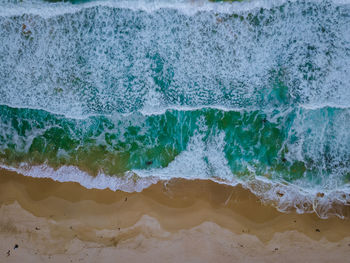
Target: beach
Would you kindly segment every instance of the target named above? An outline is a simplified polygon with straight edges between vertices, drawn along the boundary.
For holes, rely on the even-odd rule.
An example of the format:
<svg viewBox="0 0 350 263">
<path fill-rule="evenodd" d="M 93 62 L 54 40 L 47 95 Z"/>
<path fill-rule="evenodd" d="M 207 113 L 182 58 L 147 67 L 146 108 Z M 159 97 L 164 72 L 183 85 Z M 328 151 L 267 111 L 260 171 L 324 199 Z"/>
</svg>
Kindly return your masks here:
<svg viewBox="0 0 350 263">
<path fill-rule="evenodd" d="M 245 0 L 241 1 L 167 0 L 0 0 L 0 263 L 81 262 L 151 262 L 156 263 L 287 262 L 344 263 L 350 260 L 350 2 L 334 0 Z"/>
<path fill-rule="evenodd" d="M 160 182 L 140 192 L 127 193 L 120 191 L 86 189 L 76 183 L 61 183 L 48 179 L 36 179 L 1 170 L 0 177 L 0 262 L 233 262 L 282 262 L 328 262 L 343 262 L 350 254 L 350 220 L 336 217 L 321 219 L 314 214 L 279 213 L 274 207 L 264 204 L 247 190 L 239 186 L 233 187 L 203 180 L 188 180 L 174 179 L 168 182 Z"/>
</svg>

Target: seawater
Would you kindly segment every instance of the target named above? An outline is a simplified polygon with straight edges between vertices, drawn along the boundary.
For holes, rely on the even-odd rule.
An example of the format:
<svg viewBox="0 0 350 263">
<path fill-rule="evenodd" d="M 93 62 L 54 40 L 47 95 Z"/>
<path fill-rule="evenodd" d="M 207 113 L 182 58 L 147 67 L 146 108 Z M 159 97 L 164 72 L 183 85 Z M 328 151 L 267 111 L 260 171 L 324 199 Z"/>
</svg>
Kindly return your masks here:
<svg viewBox="0 0 350 263">
<path fill-rule="evenodd" d="M 155 182 L 173 178 L 208 179 L 233 185 L 241 183 L 265 201 L 272 201 L 281 211 L 315 212 L 323 218 L 331 214 L 342 215 L 334 206 L 350 203 L 350 26 L 350 3 L 342 1 L 248 1 L 229 3 L 218 2 L 162 1 L 89 1 L 54 2 L 53 1 L 1 1 L 0 21 L 0 163 L 1 167 L 35 177 L 48 177 L 61 181 L 76 181 L 87 187 L 118 189 L 129 191 L 139 191 Z"/>
</svg>

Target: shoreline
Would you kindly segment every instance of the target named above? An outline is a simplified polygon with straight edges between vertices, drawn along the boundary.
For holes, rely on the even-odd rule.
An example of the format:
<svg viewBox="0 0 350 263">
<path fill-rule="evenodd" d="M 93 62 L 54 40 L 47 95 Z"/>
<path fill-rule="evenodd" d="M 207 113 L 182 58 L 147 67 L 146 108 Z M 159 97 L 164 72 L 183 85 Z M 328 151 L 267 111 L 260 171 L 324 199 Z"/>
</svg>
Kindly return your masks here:
<svg viewBox="0 0 350 263">
<path fill-rule="evenodd" d="M 141 260 L 145 262 L 199 262 L 198 257 L 203 262 L 212 262 L 214 255 L 218 262 L 247 261 L 257 259 L 268 262 L 279 261 L 281 255 L 294 257 L 285 262 L 296 262 L 308 258 L 310 262 L 340 262 L 346 256 L 350 256 L 350 220 L 336 217 L 321 219 L 314 214 L 281 213 L 271 206 L 263 204 L 254 194 L 240 186 L 233 187 L 204 180 L 192 180 L 176 179 L 155 184 L 139 192 L 128 193 L 119 191 L 87 189 L 76 183 L 61 183 L 48 179 L 33 178 L 0 169 L 0 262 L 15 262 L 30 257 L 35 262 L 73 262 L 77 262 L 86 254 L 95 254 L 85 258 L 84 262 L 93 262 L 101 258 L 106 262 L 116 262 L 112 260 L 116 255 L 123 257 L 122 262 L 137 262 Z M 186 258 L 182 260 L 175 258 L 179 253 Z M 184 254 L 184 250 L 193 252 Z M 16 243 L 19 247 L 14 249 Z"/>
<path fill-rule="evenodd" d="M 246 189 L 264 203 L 273 206 L 280 212 L 315 213 L 322 219 L 335 216 L 350 219 L 350 197 L 349 188 L 337 188 L 332 190 L 318 189 L 305 189 L 296 185 L 281 181 L 265 180 L 265 177 L 257 177 L 253 180 L 230 182 L 216 178 L 187 178 L 180 175 L 170 178 L 165 177 L 155 172 L 144 173 L 140 170 L 126 174 L 122 177 L 114 176 L 110 176 L 100 173 L 95 176 L 75 166 L 63 166 L 57 169 L 44 165 L 35 166 L 25 169 L 24 166 L 20 168 L 16 168 L 4 165 L 0 165 L 0 172 L 19 174 L 27 177 L 44 179 L 45 178 L 62 183 L 79 183 L 83 188 L 90 189 L 108 189 L 114 192 L 118 191 L 131 193 L 134 192 L 141 192 L 145 189 L 158 183 L 163 184 L 172 181 L 189 181 L 194 182 L 211 181 L 215 184 L 221 184 L 233 188 Z M 141 176 L 137 173 L 141 172 Z"/>
</svg>

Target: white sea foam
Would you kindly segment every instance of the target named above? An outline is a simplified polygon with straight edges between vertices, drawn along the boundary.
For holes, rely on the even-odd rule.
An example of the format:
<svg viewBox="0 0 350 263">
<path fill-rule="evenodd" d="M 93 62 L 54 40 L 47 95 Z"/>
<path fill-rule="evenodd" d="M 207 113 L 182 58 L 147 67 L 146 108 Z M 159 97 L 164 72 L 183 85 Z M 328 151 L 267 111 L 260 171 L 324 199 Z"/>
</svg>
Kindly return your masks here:
<svg viewBox="0 0 350 263">
<path fill-rule="evenodd" d="M 218 2 L 214 3 L 207 0 L 123 0 L 99 0 L 76 4 L 72 4 L 68 2 L 49 3 L 41 0 L 17 1 L 0 0 L 0 4 L 2 8 L 0 11 L 0 16 L 16 16 L 26 14 L 31 14 L 41 16 L 47 18 L 60 15 L 75 13 L 87 8 L 96 7 L 125 8 L 123 9 L 140 10 L 148 12 L 153 12 L 160 9 L 176 9 L 187 15 L 192 15 L 200 11 L 223 13 L 230 13 L 240 11 L 247 11 L 259 8 L 271 8 L 277 5 L 280 5 L 288 1 L 292 2 L 297 0 L 248 0 L 240 2 Z M 344 5 L 350 3 L 350 0 L 333 0 L 334 3 Z M 310 0 L 314 2 L 321 2 L 321 0 Z"/>
<path fill-rule="evenodd" d="M 224 133 L 214 134 L 204 142 L 202 134 L 196 132 L 189 142 L 188 147 L 173 160 L 167 167 L 139 170 L 134 170 L 127 172 L 122 177 L 111 176 L 101 173 L 94 177 L 74 166 L 63 166 L 56 170 L 46 165 L 36 166 L 30 166 L 26 164 L 22 164 L 15 168 L 5 165 L 0 165 L 1 168 L 16 172 L 24 175 L 36 178 L 50 178 L 59 182 L 76 182 L 87 188 L 106 189 L 110 189 L 114 191 L 120 190 L 128 192 L 139 192 L 148 187 L 160 181 L 166 182 L 173 179 L 180 178 L 190 180 L 211 180 L 218 183 L 234 186 L 239 184 L 248 189 L 257 196 L 264 202 L 272 204 L 280 211 L 287 212 L 294 210 L 299 213 L 308 213 L 315 212 L 320 218 L 326 218 L 331 215 L 335 215 L 340 217 L 349 216 L 343 213 L 343 207 L 350 204 L 350 184 L 334 185 L 328 185 L 332 178 L 328 178 L 327 183 L 319 185 L 311 184 L 302 179 L 289 183 L 282 180 L 273 180 L 260 176 L 254 176 L 255 169 L 247 164 L 248 167 L 253 176 L 245 179 L 241 179 L 233 174 L 228 165 L 223 149 L 225 145 L 224 137 Z M 199 119 L 200 130 L 207 129 L 203 121 Z"/>
<path fill-rule="evenodd" d="M 74 182 L 78 183 L 84 187 L 90 189 L 94 188 L 97 189 L 109 189 L 113 191 L 121 190 L 127 192 L 139 192 L 153 184 L 157 183 L 160 179 L 152 176 L 145 178 L 136 178 L 134 173 L 127 173 L 122 177 L 109 176 L 102 173 L 100 173 L 95 177 L 91 176 L 85 172 L 82 171 L 76 167 L 72 166 L 63 166 L 56 170 L 46 165 L 36 166 L 29 167 L 27 164 L 23 164 L 16 168 L 4 165 L 0 165 L 1 168 L 19 173 L 23 175 L 28 176 L 35 178 L 49 178 L 55 181 L 62 182 Z"/>
<path fill-rule="evenodd" d="M 182 152 L 165 168 L 160 168 L 144 170 L 132 170 L 142 178 L 147 178 L 154 176 L 163 180 L 167 180 L 173 178 L 198 179 L 213 179 L 218 178 L 233 185 L 237 184 L 235 177 L 233 177 L 227 162 L 223 149 L 225 144 L 224 139 L 225 133 L 220 133 L 210 137 L 205 143 L 203 140 L 203 135 L 197 132 L 191 139 L 186 150 Z M 205 124 L 200 124 L 202 129 L 206 129 Z"/>
<path fill-rule="evenodd" d="M 280 212 L 288 212 L 294 210 L 298 213 L 315 213 L 322 218 L 327 218 L 334 215 L 342 218 L 350 215 L 343 214 L 343 207 L 350 205 L 350 187 L 347 186 L 329 191 L 322 191 L 322 189 L 305 189 L 292 184 L 271 181 L 257 176 L 254 180 L 244 181 L 237 179 L 233 181 L 232 179 L 224 180 L 217 177 L 208 177 L 192 173 L 187 176 L 186 171 L 190 166 L 175 169 L 177 173 L 173 177 L 169 172 L 174 168 L 170 168 L 165 171 L 155 171 L 155 176 L 149 171 L 143 171 L 129 172 L 122 178 L 100 174 L 93 177 L 73 166 L 64 166 L 56 170 L 45 165 L 28 167 L 25 163 L 21 167 L 15 168 L 4 165 L 0 165 L 1 168 L 34 178 L 48 178 L 60 182 L 75 182 L 89 189 L 111 189 L 112 191 L 139 192 L 148 187 L 161 181 L 166 182 L 170 180 L 179 178 L 190 180 L 211 180 L 220 184 L 225 184 L 233 186 L 240 185 L 248 189 L 253 193 L 260 198 L 262 202 L 274 205 Z M 191 164 L 192 168 L 197 164 Z"/>
<path fill-rule="evenodd" d="M 0 18 L 0 103 L 15 107 L 36 108 L 77 118 L 100 114 L 127 113 L 139 110 L 146 114 L 161 113 L 170 108 L 184 108 L 215 107 L 231 109 L 238 108 L 262 108 L 266 110 L 286 104 L 295 104 L 316 107 L 326 105 L 349 106 L 350 96 L 348 67 L 350 69 L 349 52 L 350 40 L 348 6 L 334 2 L 312 1 L 250 1 L 242 3 L 225 3 L 162 1 L 101 1 L 75 5 L 68 3 L 48 3 L 39 1 L 25 2 L 16 4 L 1 3 Z M 281 104 L 274 89 L 279 82 L 288 87 L 288 95 Z M 261 16 L 259 7 L 265 7 Z M 231 14 L 240 16 L 234 18 Z"/>
</svg>

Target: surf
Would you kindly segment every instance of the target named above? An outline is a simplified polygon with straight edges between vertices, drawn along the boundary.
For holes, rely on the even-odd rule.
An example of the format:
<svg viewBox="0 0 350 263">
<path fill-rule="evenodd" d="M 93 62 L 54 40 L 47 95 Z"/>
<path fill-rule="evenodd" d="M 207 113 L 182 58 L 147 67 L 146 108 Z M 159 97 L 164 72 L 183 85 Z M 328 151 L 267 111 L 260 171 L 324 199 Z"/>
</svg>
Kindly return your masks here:
<svg viewBox="0 0 350 263">
<path fill-rule="evenodd" d="M 243 184 L 263 200 L 272 202 L 280 211 L 316 212 L 322 218 L 334 213 L 332 203 L 348 205 L 350 172 L 349 103 L 350 99 L 349 78 L 350 59 L 349 3 L 336 1 L 253 1 L 238 3 L 192 3 L 185 1 L 89 1 L 85 3 L 29 1 L 23 3 L 11 2 L 2 3 L 4 7 L 0 12 L 0 142 L 0 160 L 2 168 L 34 177 L 46 177 L 63 182 L 71 180 L 89 188 L 109 188 L 113 190 L 139 191 L 156 182 L 177 178 L 210 180 L 231 185 Z"/>
</svg>

